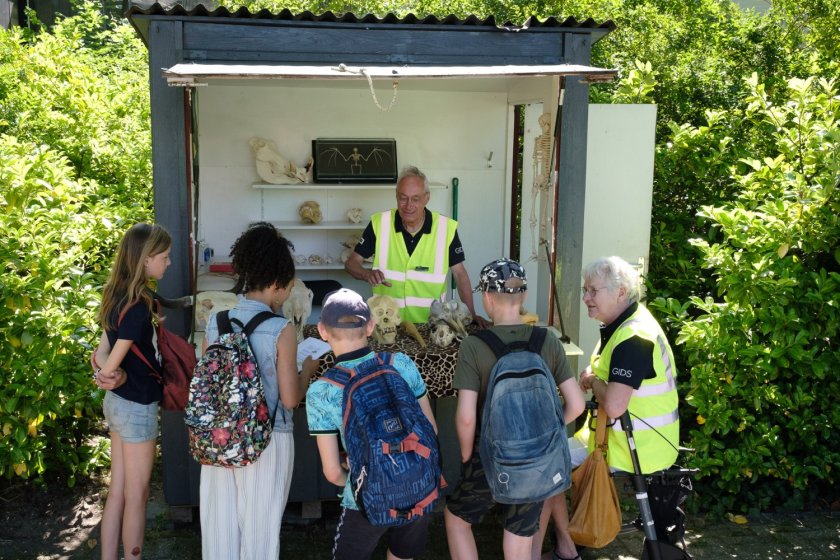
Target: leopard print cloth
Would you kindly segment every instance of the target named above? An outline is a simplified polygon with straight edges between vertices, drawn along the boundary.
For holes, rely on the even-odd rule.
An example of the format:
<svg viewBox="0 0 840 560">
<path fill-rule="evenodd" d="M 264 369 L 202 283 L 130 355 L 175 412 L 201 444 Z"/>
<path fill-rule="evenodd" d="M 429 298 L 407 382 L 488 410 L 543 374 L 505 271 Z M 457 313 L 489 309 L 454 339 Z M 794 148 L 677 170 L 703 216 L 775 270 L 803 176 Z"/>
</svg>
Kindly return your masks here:
<svg viewBox="0 0 840 560">
<path fill-rule="evenodd" d="M 456 390 L 452 388 L 452 381 L 458 353 L 459 344 L 457 340 L 447 347 L 441 347 L 431 343 L 430 330 L 428 324 L 418 324 L 417 329 L 427 345 L 424 349 L 419 342 L 400 329 L 395 344 L 388 345 L 376 343 L 371 337 L 370 342 L 371 348 L 375 351 L 402 352 L 412 358 L 415 362 L 427 387 L 430 398 L 436 398 L 450 396 L 456 396 Z M 334 365 L 335 358 L 332 352 L 328 352 L 320 358 L 320 363 L 316 378 L 321 375 Z M 304 337 L 320 338 L 316 325 L 305 325 L 304 330 Z M 479 330 L 475 325 L 469 325 L 466 330 L 470 333 Z"/>
</svg>

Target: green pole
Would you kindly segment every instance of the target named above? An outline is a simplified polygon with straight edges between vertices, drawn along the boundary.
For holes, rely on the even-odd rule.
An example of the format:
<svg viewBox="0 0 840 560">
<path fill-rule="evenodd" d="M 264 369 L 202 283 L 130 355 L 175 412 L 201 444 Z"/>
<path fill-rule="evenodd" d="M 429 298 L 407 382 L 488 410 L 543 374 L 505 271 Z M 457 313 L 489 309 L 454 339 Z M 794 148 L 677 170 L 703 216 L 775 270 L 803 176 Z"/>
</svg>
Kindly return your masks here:
<svg viewBox="0 0 840 560">
<path fill-rule="evenodd" d="M 452 177 L 452 219 L 457 220 L 458 218 L 458 201 L 459 179 L 456 177 Z M 454 279 L 455 278 L 451 278 L 451 288 L 453 291 L 457 288 Z"/>
</svg>

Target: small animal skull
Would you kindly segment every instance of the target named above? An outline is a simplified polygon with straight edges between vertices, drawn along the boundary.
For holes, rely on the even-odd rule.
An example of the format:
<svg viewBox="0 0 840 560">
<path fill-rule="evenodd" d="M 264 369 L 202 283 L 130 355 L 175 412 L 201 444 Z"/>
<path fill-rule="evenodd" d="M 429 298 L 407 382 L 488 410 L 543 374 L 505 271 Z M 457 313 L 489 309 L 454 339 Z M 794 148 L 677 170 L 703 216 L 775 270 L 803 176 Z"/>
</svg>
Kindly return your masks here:
<svg viewBox="0 0 840 560">
<path fill-rule="evenodd" d="M 322 264 L 323 260 L 321 256 L 317 254 L 311 254 L 308 259 L 309 264 L 312 265 L 318 265 Z"/>
<path fill-rule="evenodd" d="M 361 222 L 362 218 L 362 209 L 354 207 L 349 209 L 346 214 L 347 218 L 349 222 L 357 224 Z"/>
<path fill-rule="evenodd" d="M 455 334 L 449 326 L 445 323 L 438 323 L 431 332 L 430 336 L 433 343 L 439 346 L 444 347 L 449 346 L 455 339 Z"/>
<path fill-rule="evenodd" d="M 331 255 L 327 254 L 322 257 L 322 263 L 326 265 L 330 265 L 334 263 L 334 257 Z"/>
<path fill-rule="evenodd" d="M 319 204 L 314 201 L 305 201 L 299 208 L 299 215 L 302 223 L 306 223 L 319 224 L 322 220 L 322 213 Z"/>
<path fill-rule="evenodd" d="M 375 295 L 368 299 L 368 304 L 375 319 L 375 329 L 373 335 L 375 340 L 381 344 L 395 344 L 397 333 L 397 328 L 401 322 L 399 307 L 394 299 L 386 295 Z"/>
<path fill-rule="evenodd" d="M 349 259 L 353 252 L 360 239 L 360 236 L 355 234 L 347 237 L 341 244 L 343 248 L 340 254 L 340 260 L 343 264 Z"/>
<path fill-rule="evenodd" d="M 294 259 L 295 263 L 301 265 L 306 263 L 307 259 L 305 255 L 299 254 L 295 254 Z"/>
</svg>

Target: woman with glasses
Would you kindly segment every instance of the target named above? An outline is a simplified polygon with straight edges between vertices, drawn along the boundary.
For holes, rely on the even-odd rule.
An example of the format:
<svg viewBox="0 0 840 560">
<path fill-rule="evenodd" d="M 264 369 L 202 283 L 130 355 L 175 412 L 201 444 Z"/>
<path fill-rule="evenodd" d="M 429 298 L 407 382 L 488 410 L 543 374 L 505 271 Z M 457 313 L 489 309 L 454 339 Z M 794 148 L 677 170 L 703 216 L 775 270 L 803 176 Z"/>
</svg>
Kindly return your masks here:
<svg viewBox="0 0 840 560">
<path fill-rule="evenodd" d="M 579 383 L 582 390 L 591 391 L 594 399 L 602 405 L 608 418 L 609 446 L 607 461 L 612 470 L 633 472 L 627 439 L 617 419 L 629 410 L 642 473 L 650 473 L 670 467 L 676 461 L 679 432 L 678 401 L 673 354 L 662 328 L 641 302 L 641 281 L 637 270 L 620 257 L 601 257 L 584 268 L 582 295 L 589 317 L 600 322 L 600 339 L 591 357 L 589 366 L 580 374 Z M 541 531 L 547 526 L 549 514 L 554 520 L 556 540 L 555 550 L 543 556 L 544 560 L 562 560 L 579 558 L 568 531 L 568 515 L 565 500 L 554 499 L 545 502 Z M 595 417 L 590 424 L 590 437 L 587 448 L 572 449 L 572 466 L 578 466 L 593 449 L 596 423 L 603 419 Z M 535 540 L 534 558 L 538 558 L 542 538 Z"/>
</svg>

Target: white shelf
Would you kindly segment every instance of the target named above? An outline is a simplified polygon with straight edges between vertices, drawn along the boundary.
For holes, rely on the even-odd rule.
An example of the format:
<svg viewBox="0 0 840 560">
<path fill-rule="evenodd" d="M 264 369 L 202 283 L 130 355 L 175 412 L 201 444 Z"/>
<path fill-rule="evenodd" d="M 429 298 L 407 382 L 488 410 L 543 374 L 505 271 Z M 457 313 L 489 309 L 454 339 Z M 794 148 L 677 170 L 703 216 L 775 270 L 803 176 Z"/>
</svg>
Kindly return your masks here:
<svg viewBox="0 0 840 560">
<path fill-rule="evenodd" d="M 339 184 L 331 183 L 313 183 L 281 184 L 254 183 L 251 188 L 266 190 L 309 190 L 313 191 L 320 190 L 395 190 L 396 183 L 378 183 L 374 184 L 364 183 L 343 183 Z M 449 189 L 449 185 L 438 183 L 429 183 L 429 189 Z"/>
<path fill-rule="evenodd" d="M 367 223 L 353 223 L 345 221 L 325 221 L 318 224 L 304 223 L 297 221 L 286 221 L 270 221 L 274 226 L 281 230 L 355 230 L 362 231 L 366 227 Z"/>
</svg>

